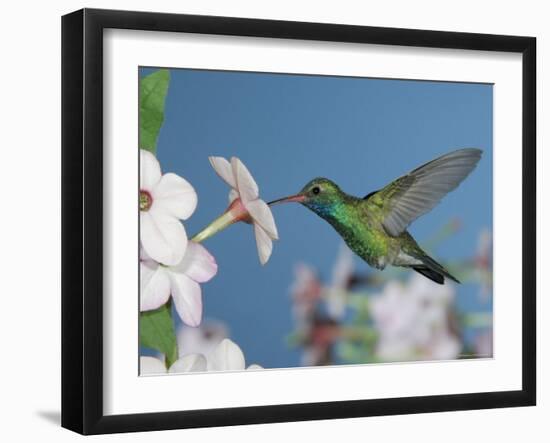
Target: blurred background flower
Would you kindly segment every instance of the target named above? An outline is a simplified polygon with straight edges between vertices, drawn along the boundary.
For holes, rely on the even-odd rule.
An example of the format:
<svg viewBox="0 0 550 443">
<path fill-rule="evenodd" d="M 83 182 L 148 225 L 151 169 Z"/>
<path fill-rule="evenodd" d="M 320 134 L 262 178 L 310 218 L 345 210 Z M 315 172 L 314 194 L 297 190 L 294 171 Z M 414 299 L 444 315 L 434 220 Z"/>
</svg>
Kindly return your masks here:
<svg viewBox="0 0 550 443">
<path fill-rule="evenodd" d="M 475 303 L 461 309 L 457 302 L 459 285 L 449 281 L 444 285 L 438 285 L 419 274 L 396 269 L 382 273 L 363 266 L 360 272 L 354 267 L 353 253 L 343 244 L 336 255 L 331 278 L 326 284 L 318 277 L 319 273 L 311 266 L 303 263 L 296 265 L 294 282 L 290 288 L 294 314 L 295 328 L 288 338 L 289 345 L 302 352 L 301 364 L 306 366 L 425 360 L 448 360 L 460 358 L 492 357 L 491 270 L 491 234 L 486 228 L 480 232 L 480 244 L 475 257 L 445 264 L 457 274 L 465 286 L 478 285 L 482 295 Z M 453 220 L 426 243 L 436 246 L 457 232 L 461 226 Z"/>
<path fill-rule="evenodd" d="M 190 327 L 183 325 L 178 329 L 177 336 L 178 349 L 179 355 L 198 353 L 203 355 L 208 358 L 218 344 L 225 338 L 229 337 L 229 332 L 227 328 L 222 322 L 209 320 L 202 323 L 200 327 Z"/>
<path fill-rule="evenodd" d="M 440 286 L 418 274 L 410 274 L 406 283 L 392 280 L 385 284 L 381 293 L 371 296 L 370 300 L 372 317 L 378 336 L 374 352 L 382 360 L 387 361 L 447 359 L 454 359 L 460 354 L 461 344 L 456 332 L 452 327 L 454 287 L 450 282 Z"/>
</svg>

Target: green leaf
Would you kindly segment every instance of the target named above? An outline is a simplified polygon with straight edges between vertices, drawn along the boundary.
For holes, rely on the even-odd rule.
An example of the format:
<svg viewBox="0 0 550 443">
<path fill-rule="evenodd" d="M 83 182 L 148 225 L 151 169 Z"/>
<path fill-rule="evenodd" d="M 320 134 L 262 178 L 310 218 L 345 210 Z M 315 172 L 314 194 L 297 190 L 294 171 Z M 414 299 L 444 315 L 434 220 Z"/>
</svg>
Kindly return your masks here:
<svg viewBox="0 0 550 443">
<path fill-rule="evenodd" d="M 148 150 L 154 154 L 156 154 L 157 139 L 164 120 L 164 110 L 166 97 L 170 80 L 170 73 L 167 69 L 162 69 L 140 79 L 139 94 L 139 148 Z"/>
<path fill-rule="evenodd" d="M 174 326 L 171 315 L 171 303 L 169 302 L 156 310 L 141 312 L 140 315 L 139 327 L 140 345 L 157 350 L 166 355 L 166 366 L 169 367 L 177 360 L 178 356 L 177 345 Z"/>
</svg>

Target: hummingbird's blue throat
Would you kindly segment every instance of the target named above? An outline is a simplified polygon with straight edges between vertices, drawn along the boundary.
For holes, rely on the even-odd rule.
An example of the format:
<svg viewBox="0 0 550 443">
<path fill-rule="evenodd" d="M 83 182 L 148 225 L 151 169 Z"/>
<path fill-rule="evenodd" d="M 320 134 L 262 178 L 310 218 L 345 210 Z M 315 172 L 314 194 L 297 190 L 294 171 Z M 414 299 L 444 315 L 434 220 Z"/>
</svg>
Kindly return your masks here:
<svg viewBox="0 0 550 443">
<path fill-rule="evenodd" d="M 306 203 L 306 207 L 307 206 L 316 213 L 320 216 L 324 218 L 329 218 L 334 215 L 334 204 L 330 203 L 328 204 L 319 202 L 311 201 Z"/>
</svg>

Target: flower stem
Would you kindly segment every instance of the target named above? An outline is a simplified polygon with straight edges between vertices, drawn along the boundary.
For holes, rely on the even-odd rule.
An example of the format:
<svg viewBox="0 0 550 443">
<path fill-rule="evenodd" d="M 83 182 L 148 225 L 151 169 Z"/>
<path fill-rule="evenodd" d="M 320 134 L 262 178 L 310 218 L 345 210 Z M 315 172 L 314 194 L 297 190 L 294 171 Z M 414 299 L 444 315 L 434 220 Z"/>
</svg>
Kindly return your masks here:
<svg viewBox="0 0 550 443">
<path fill-rule="evenodd" d="M 229 211 L 227 211 L 212 222 L 201 231 L 191 238 L 192 241 L 199 243 L 214 235 L 239 220 Z"/>
</svg>

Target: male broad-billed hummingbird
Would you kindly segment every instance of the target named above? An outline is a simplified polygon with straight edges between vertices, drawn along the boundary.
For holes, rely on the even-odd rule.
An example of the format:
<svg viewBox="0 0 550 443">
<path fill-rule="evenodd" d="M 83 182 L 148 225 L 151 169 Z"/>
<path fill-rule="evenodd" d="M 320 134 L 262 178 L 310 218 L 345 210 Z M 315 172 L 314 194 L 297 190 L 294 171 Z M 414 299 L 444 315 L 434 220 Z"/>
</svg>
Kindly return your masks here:
<svg viewBox="0 0 550 443">
<path fill-rule="evenodd" d="M 435 207 L 446 194 L 453 190 L 469 175 L 479 162 L 483 151 L 478 149 L 468 148 L 454 151 L 437 158 L 415 169 L 379 190 L 360 198 L 348 194 L 341 190 L 339 186 L 327 178 L 316 178 L 307 183 L 298 194 L 272 201 L 270 205 L 286 202 L 298 202 L 305 206 L 332 225 L 352 250 L 372 267 L 382 270 L 388 265 L 411 268 L 435 282 L 443 285 L 445 277 L 459 283 L 445 268 L 424 252 L 407 230 L 408 226 L 415 220 Z"/>
</svg>

